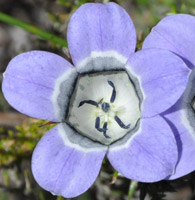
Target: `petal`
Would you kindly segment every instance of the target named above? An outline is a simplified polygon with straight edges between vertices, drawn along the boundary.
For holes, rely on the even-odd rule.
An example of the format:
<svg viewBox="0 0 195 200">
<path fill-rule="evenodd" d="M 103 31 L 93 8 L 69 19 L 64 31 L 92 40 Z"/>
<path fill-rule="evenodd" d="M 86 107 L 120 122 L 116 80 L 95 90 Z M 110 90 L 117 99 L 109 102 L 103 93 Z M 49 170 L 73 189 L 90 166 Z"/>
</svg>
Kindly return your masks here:
<svg viewBox="0 0 195 200">
<path fill-rule="evenodd" d="M 52 95 L 54 95 L 55 82 L 62 74 L 70 72 L 75 71 L 71 64 L 61 57 L 52 53 L 41 51 L 33 51 L 21 54 L 12 59 L 7 68 L 4 74 L 2 89 L 5 97 L 11 106 L 12 105 L 15 109 L 25 114 L 36 118 L 40 118 L 45 120 L 56 121 L 61 121 L 55 112 L 55 106 L 52 99 Z"/>
<path fill-rule="evenodd" d="M 179 159 L 176 168 L 175 173 L 169 177 L 167 178 L 171 180 L 178 178 L 187 174 L 195 170 L 195 156 L 194 158 L 195 152 L 195 132 L 194 135 L 191 134 L 189 129 L 183 118 L 184 114 L 183 115 L 184 110 L 177 110 L 179 111 L 172 112 L 164 116 L 166 118 L 175 135 L 177 142 L 179 154 Z"/>
<path fill-rule="evenodd" d="M 146 119 L 141 120 L 141 126 L 135 134 L 134 137 L 130 138 L 126 144 L 121 144 L 117 147 L 117 143 L 111 146 L 108 153 L 108 158 L 111 163 L 116 170 L 126 177 L 132 179 L 139 181 L 146 182 L 153 182 L 161 180 L 165 178 L 169 175 L 174 173 L 174 169 L 178 158 L 178 155 L 176 143 L 174 136 L 169 126 L 161 116 L 157 116 L 152 118 Z"/>
<path fill-rule="evenodd" d="M 116 51 L 120 55 L 121 55 L 127 59 L 131 53 L 135 52 L 136 39 L 136 35 L 134 26 L 129 16 L 123 8 L 114 3 L 99 4 L 97 3 L 89 3 L 81 6 L 72 16 L 69 23 L 67 35 L 70 53 L 74 64 L 77 66 L 81 65 L 81 61 L 86 58 L 90 56 L 94 52 L 105 52 L 105 56 L 110 56 L 110 54 L 116 55 Z"/>
<path fill-rule="evenodd" d="M 184 14 L 175 14 L 177 15 L 173 15 L 166 17 L 159 22 L 152 30 L 150 34 L 148 35 L 143 44 L 143 48 L 159 48 L 172 51 L 185 59 L 190 67 L 195 66 L 195 34 L 195 17 L 190 15 Z"/>
<path fill-rule="evenodd" d="M 189 74 L 189 70 L 183 61 L 177 56 L 171 52 L 157 49 L 149 49 L 145 50 L 142 50 L 136 53 L 128 60 L 127 65 L 127 70 L 129 73 L 130 77 L 132 76 L 136 77 L 139 81 L 140 86 L 143 97 L 143 101 L 141 111 L 142 109 L 142 117 L 150 117 L 160 113 L 164 111 L 173 105 L 180 97 L 184 91 L 187 84 Z"/>
<path fill-rule="evenodd" d="M 67 126 L 62 124 L 55 127 L 47 133 L 45 134 L 36 147 L 33 153 L 32 162 L 32 169 L 35 180 L 39 183 L 40 186 L 54 194 L 70 198 L 77 196 L 84 192 L 92 185 L 99 173 L 102 161 L 105 155 L 106 151 L 105 146 L 101 145 L 90 140 L 77 134 L 71 129 Z M 72 134 L 72 141 L 66 136 Z M 81 146 L 80 143 L 84 145 L 86 146 Z"/>
<path fill-rule="evenodd" d="M 195 112 L 192 106 L 192 102 L 195 96 L 195 71 L 194 69 L 190 75 L 189 81 L 185 91 L 181 99 L 171 108 L 165 112 L 164 111 L 163 115 L 169 124 L 173 131 L 175 135 L 177 142 L 179 153 L 179 158 L 175 173 L 167 179 L 175 179 L 185 175 L 195 170 L 195 160 L 194 156 L 195 152 Z"/>
</svg>

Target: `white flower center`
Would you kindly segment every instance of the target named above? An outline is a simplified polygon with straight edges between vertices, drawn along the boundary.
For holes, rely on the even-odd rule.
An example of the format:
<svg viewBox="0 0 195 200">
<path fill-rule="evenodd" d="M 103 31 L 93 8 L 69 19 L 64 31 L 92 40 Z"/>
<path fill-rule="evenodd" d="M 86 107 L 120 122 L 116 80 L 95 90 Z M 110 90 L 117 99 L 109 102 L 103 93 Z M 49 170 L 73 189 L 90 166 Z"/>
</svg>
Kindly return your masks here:
<svg viewBox="0 0 195 200">
<path fill-rule="evenodd" d="M 80 75 L 78 79 L 72 96 L 71 96 L 67 120 L 68 123 L 81 134 L 95 141 L 98 141 L 104 144 L 110 144 L 117 140 L 121 138 L 133 129 L 134 129 L 140 117 L 140 103 L 134 86 L 129 77 L 125 71 L 110 71 L 108 72 L 101 72 L 90 74 Z"/>
</svg>

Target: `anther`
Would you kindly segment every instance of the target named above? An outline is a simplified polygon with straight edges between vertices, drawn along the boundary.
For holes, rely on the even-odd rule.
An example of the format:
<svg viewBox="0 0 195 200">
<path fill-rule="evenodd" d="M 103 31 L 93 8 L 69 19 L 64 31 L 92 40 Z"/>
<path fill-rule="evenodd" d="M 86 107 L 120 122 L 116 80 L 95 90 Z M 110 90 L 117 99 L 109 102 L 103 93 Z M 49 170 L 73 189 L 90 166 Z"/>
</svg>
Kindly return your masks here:
<svg viewBox="0 0 195 200">
<path fill-rule="evenodd" d="M 103 128 L 100 128 L 100 117 L 97 117 L 95 123 L 95 128 L 100 132 L 106 132 L 107 128 L 107 125 L 105 129 L 103 125 Z"/>
<path fill-rule="evenodd" d="M 107 130 L 107 122 L 105 122 L 103 126 L 103 129 Z M 106 134 L 106 130 L 104 133 L 103 131 L 103 135 L 107 138 L 111 138 Z"/>
<path fill-rule="evenodd" d="M 81 101 L 78 106 L 79 107 L 86 103 L 89 104 L 90 104 L 97 107 L 99 106 L 97 102 L 92 100 L 83 100 L 85 101 Z"/>
<path fill-rule="evenodd" d="M 100 117 L 97 117 L 95 123 L 95 127 L 99 132 L 103 132 L 103 135 L 107 138 L 111 138 L 106 134 L 107 128 L 107 122 L 104 123 L 103 128 L 100 128 Z"/>
<path fill-rule="evenodd" d="M 128 129 L 130 126 L 130 124 L 126 125 L 124 124 L 118 116 L 115 116 L 114 118 L 117 123 L 120 127 L 124 129 Z"/>
<path fill-rule="evenodd" d="M 113 103 L 115 101 L 116 95 L 116 90 L 113 82 L 108 80 L 108 84 L 113 88 L 112 94 L 110 99 L 110 103 Z"/>
</svg>

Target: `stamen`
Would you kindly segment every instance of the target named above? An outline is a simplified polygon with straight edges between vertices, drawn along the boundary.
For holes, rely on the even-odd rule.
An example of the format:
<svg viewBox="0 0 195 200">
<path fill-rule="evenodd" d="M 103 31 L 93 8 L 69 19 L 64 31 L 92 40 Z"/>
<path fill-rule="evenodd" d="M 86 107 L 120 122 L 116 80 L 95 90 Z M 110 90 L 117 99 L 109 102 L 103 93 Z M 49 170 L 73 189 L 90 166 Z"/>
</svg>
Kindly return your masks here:
<svg viewBox="0 0 195 200">
<path fill-rule="evenodd" d="M 108 83 L 113 89 L 112 94 L 110 99 L 110 103 L 113 103 L 115 101 L 116 95 L 116 90 L 113 82 L 112 81 L 108 81 Z"/>
<path fill-rule="evenodd" d="M 99 132 L 103 132 L 103 135 L 107 138 L 111 138 L 106 134 L 107 128 L 107 122 L 104 123 L 103 128 L 100 128 L 100 117 L 97 117 L 95 123 L 95 127 Z"/>
<path fill-rule="evenodd" d="M 105 133 L 107 132 L 103 132 L 103 135 L 107 138 L 111 138 Z"/>
<path fill-rule="evenodd" d="M 102 105 L 102 109 L 104 112 L 108 112 L 109 108 L 110 110 L 110 105 L 108 103 L 104 102 Z"/>
<path fill-rule="evenodd" d="M 90 100 L 85 100 L 80 102 L 78 107 L 79 107 L 86 103 L 89 104 L 93 105 L 94 106 L 98 107 L 98 103 L 96 101 Z"/>
<path fill-rule="evenodd" d="M 107 122 L 105 122 L 103 126 L 103 129 L 107 130 Z M 106 134 L 106 130 L 104 133 L 103 131 L 103 135 L 107 138 L 111 138 Z"/>
<path fill-rule="evenodd" d="M 107 128 L 107 126 L 105 129 L 103 125 L 103 128 L 100 128 L 100 117 L 97 117 L 96 120 L 95 124 L 95 128 L 100 132 L 106 132 Z"/>
<path fill-rule="evenodd" d="M 118 116 L 115 116 L 114 118 L 115 120 L 121 128 L 126 129 L 128 129 L 130 126 L 130 124 L 129 124 L 126 126 L 121 120 Z"/>
</svg>

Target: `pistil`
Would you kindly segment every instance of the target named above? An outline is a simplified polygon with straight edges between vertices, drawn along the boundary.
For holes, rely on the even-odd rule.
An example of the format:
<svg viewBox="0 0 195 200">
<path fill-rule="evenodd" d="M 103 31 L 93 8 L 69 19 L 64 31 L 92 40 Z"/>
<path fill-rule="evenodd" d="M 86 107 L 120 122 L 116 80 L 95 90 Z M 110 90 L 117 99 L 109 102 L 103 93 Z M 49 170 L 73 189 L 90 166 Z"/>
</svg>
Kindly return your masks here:
<svg viewBox="0 0 195 200">
<path fill-rule="evenodd" d="M 104 102 L 101 107 L 102 107 L 102 110 L 107 113 L 109 111 L 110 107 L 110 105 L 108 103 Z"/>
</svg>

